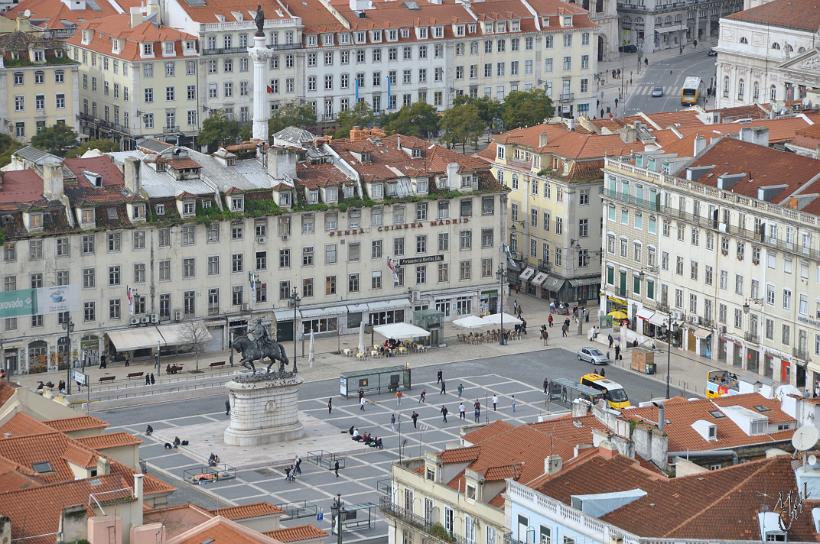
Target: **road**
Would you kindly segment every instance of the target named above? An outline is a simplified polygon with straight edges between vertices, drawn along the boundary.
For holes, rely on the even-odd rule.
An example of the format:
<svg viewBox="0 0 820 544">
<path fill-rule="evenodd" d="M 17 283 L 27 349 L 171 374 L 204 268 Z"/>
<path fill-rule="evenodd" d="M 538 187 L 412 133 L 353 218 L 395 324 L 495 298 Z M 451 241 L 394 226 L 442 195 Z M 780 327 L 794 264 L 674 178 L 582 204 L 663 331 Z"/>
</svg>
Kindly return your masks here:
<svg viewBox="0 0 820 544">
<path fill-rule="evenodd" d="M 353 426 L 383 437 L 385 449 L 359 452 L 346 458 L 345 468 L 337 479 L 331 472 L 308 463 L 302 464 L 303 472 L 294 483 L 286 481 L 280 466 L 239 467 L 236 478 L 211 484 L 205 487 L 191 485 L 181 479 L 185 471 L 202 465 L 183 450 L 166 450 L 156 437 L 145 437 L 142 433 L 148 423 L 157 430 L 171 428 L 185 437 L 185 426 L 227 420 L 224 411 L 224 390 L 211 397 L 146 405 L 94 413 L 110 423 L 113 430 L 123 430 L 141 436 L 145 441 L 140 450 L 140 457 L 147 461 L 150 473 L 159 476 L 179 489 L 171 498 L 172 502 L 196 502 L 209 508 L 250 502 L 267 501 L 279 504 L 293 504 L 303 501 L 328 513 L 335 493 L 342 493 L 347 504 L 379 504 L 377 486 L 390 480 L 390 466 L 399 459 L 398 443 L 404 444 L 404 455 L 421 455 L 426 449 L 439 450 L 459 440 L 459 430 L 457 385 L 462 383 L 470 414 L 473 401 L 477 399 L 483 404 L 482 422 L 502 419 L 519 424 L 536 421 L 539 415 L 567 410 L 560 405 L 546 403 L 541 384 L 545 377 L 563 377 L 575 380 L 592 368 L 589 364 L 579 362 L 574 353 L 556 347 L 528 353 L 449 364 L 443 367 L 448 393 L 440 396 L 436 382 L 437 365 L 413 370 L 413 388 L 399 408 L 389 394 L 371 397 L 372 404 L 362 413 L 355 397 L 346 400 L 338 396 L 338 380 L 329 380 L 305 383 L 301 386 L 299 408 L 303 413 L 319 418 L 343 431 Z M 607 377 L 623 384 L 634 404 L 664 395 L 664 384 L 617 367 L 607 367 Z M 386 541 L 387 527 L 380 513 L 374 510 L 374 526 L 346 531 L 345 542 Z M 330 515 L 322 521 L 306 518 L 285 524 L 313 523 L 327 531 Z M 445 424 L 439 415 L 440 405 L 449 404 L 450 420 Z M 487 410 L 488 400 L 495 393 L 499 398 L 498 412 Z M 420 416 L 418 429 L 413 429 L 408 417 L 414 409 Z M 396 433 L 390 428 L 390 413 L 397 413 L 400 422 Z M 327 415 L 326 403 L 329 396 L 334 397 L 334 413 Z M 428 393 L 427 403 L 420 404 L 417 397 L 423 389 Z M 513 411 L 511 399 L 514 394 L 518 406 Z M 684 394 L 673 388 L 672 395 Z"/>
<path fill-rule="evenodd" d="M 682 109 L 679 99 L 680 89 L 686 76 L 699 76 L 703 81 L 704 89 L 709 86 L 715 74 L 715 63 L 716 57 L 709 57 L 703 49 L 655 62 L 650 58 L 650 64 L 642 72 L 640 81 L 633 77 L 633 84 L 627 93 L 627 101 L 624 114 L 631 115 L 637 112 L 652 113 L 671 111 Z M 663 87 L 664 97 L 651 97 L 651 90 L 657 86 Z M 628 83 L 628 68 L 624 72 Z"/>
</svg>

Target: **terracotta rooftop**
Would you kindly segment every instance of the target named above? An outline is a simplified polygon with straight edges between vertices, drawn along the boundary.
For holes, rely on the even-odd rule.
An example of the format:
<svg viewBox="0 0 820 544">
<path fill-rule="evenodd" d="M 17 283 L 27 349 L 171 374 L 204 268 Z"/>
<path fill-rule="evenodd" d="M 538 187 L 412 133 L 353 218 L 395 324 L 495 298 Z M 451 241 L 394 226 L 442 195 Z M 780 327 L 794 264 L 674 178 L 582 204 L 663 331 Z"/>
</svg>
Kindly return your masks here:
<svg viewBox="0 0 820 544">
<path fill-rule="evenodd" d="M 160 508 L 150 508 L 146 506 L 143 517 L 144 523 L 162 523 L 165 528 L 167 538 L 171 539 L 195 526 L 200 524 L 214 517 L 210 512 L 193 504 L 187 503 L 185 504 L 177 505 Z"/>
<path fill-rule="evenodd" d="M 338 186 L 350 180 L 347 175 L 332 164 L 324 163 L 318 164 L 298 163 L 296 169 L 297 177 L 301 185 L 309 189 L 315 189 L 332 186 Z"/>
<path fill-rule="evenodd" d="M 249 2 L 242 0 L 221 0 L 217 2 L 190 3 L 185 2 L 179 4 L 194 22 L 203 24 L 232 23 L 242 21 L 253 22 L 257 4 L 262 6 L 266 20 L 274 20 L 291 19 L 290 14 L 284 9 L 284 5 L 273 0 L 260 0 L 256 2 Z"/>
<path fill-rule="evenodd" d="M 24 0 L 15 5 L 2 15 L 13 20 L 26 11 L 30 11 L 32 24 L 46 29 L 59 29 L 71 27 L 83 22 L 113 15 L 120 13 L 116 7 L 128 14 L 130 7 L 140 7 L 140 0 L 111 0 L 86 4 L 86 10 L 70 9 L 66 3 L 49 0 Z"/>
<path fill-rule="evenodd" d="M 254 530 L 243 526 L 231 520 L 221 516 L 216 516 L 168 540 L 166 544 L 201 544 L 207 540 L 210 544 L 279 544 L 276 540 Z"/>
<path fill-rule="evenodd" d="M 618 134 L 604 135 L 594 134 L 584 131 L 584 133 L 570 130 L 563 124 L 544 124 L 517 129 L 503 133 L 494 139 L 501 144 L 525 146 L 538 153 L 551 153 L 559 157 L 570 159 L 587 159 L 628 155 L 634 151 L 644 151 L 644 145 L 639 142 L 625 143 Z M 541 134 L 546 134 L 546 145 L 541 146 Z M 508 154 L 508 160 L 513 159 Z"/>
<path fill-rule="evenodd" d="M 46 434 L 55 432 L 53 428 L 45 424 L 23 412 L 17 412 L 0 426 L 0 440 L 9 438 L 36 435 Z"/>
<path fill-rule="evenodd" d="M 775 0 L 770 2 L 726 16 L 727 19 L 769 26 L 801 30 L 815 34 L 820 26 L 820 0 Z"/>
<path fill-rule="evenodd" d="M 756 393 L 745 394 L 728 396 L 716 399 L 705 399 L 689 400 L 679 397 L 671 399 L 665 403 L 666 421 L 665 430 L 669 438 L 668 452 L 680 452 L 738 448 L 758 444 L 771 444 L 790 441 L 796 425 L 795 420 L 781 410 L 779 400 L 768 399 Z M 720 407 L 740 406 L 754 411 L 768 417 L 771 424 L 792 423 L 792 429 L 771 434 L 748 435 L 728 417 L 720 411 Z M 654 406 L 639 408 L 631 408 L 622 412 L 622 416 L 629 419 L 658 422 L 658 409 Z M 716 440 L 705 440 L 691 425 L 698 420 L 704 420 L 716 426 L 717 433 Z"/>
<path fill-rule="evenodd" d="M 235 507 L 223 508 L 209 511 L 214 515 L 219 515 L 234 521 L 283 514 L 283 510 L 279 507 L 270 503 L 264 502 L 255 503 L 236 506 Z"/>
<path fill-rule="evenodd" d="M 196 41 L 197 37 L 166 26 L 157 26 L 151 21 L 142 22 L 132 28 L 130 14 L 128 12 L 121 14 L 111 15 L 82 23 L 67 41 L 70 45 L 126 60 L 138 61 L 143 59 L 140 48 L 142 43 L 153 43 L 156 60 L 171 58 L 184 58 L 184 41 Z M 162 42 L 175 42 L 174 55 L 165 55 Z M 121 39 L 121 48 L 116 54 L 112 50 L 112 39 Z M 83 31 L 91 31 L 91 40 L 87 43 L 83 43 Z"/>
<path fill-rule="evenodd" d="M 751 143 L 725 137 L 692 162 L 688 167 L 709 166 L 710 170 L 698 179 L 699 183 L 716 187 L 718 177 L 725 174 L 744 174 L 743 178 L 732 186 L 730 191 L 741 195 L 758 198 L 758 188 L 783 185 L 768 200 L 774 203 L 781 203 L 802 186 L 820 176 L 820 161 L 810 158 L 776 150 Z M 677 175 L 685 177 L 687 171 L 683 170 Z"/>
<path fill-rule="evenodd" d="M 75 417 L 41 421 L 43 424 L 47 425 L 53 429 L 62 432 L 67 433 L 76 431 L 98 429 L 103 429 L 108 427 L 108 422 L 94 416 L 85 415 Z"/>
<path fill-rule="evenodd" d="M 324 538 L 328 536 L 329 533 L 312 525 L 303 525 L 299 526 L 284 528 L 263 533 L 266 535 L 281 542 L 287 543 Z"/>
<path fill-rule="evenodd" d="M 43 192 L 43 180 L 34 170 L 19 170 L 17 171 L 0 172 L 0 205 L 5 204 L 30 204 L 44 201 Z"/>
<path fill-rule="evenodd" d="M 4 406 L 14 395 L 18 387 L 12 384 L 5 381 L 0 381 L 0 407 Z"/>
<path fill-rule="evenodd" d="M 139 446 L 143 441 L 139 438 L 127 432 L 118 432 L 93 436 L 81 437 L 76 438 L 77 442 L 91 449 L 97 450 L 101 450 L 118 447 L 131 446 Z"/>
</svg>

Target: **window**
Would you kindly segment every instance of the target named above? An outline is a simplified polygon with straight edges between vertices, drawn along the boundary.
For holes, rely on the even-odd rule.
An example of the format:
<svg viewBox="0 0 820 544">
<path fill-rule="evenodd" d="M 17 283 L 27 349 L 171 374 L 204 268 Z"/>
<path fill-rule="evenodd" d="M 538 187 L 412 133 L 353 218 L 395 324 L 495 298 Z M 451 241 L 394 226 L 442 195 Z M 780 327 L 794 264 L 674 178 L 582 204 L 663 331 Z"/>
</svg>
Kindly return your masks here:
<svg viewBox="0 0 820 544">
<path fill-rule="evenodd" d="M 96 320 L 96 315 L 95 302 L 84 302 L 83 309 L 84 321 L 88 322 Z"/>
<path fill-rule="evenodd" d="M 587 219 L 580 219 L 579 222 L 579 236 L 582 237 L 588 237 L 589 233 L 589 220 Z"/>
<path fill-rule="evenodd" d="M 360 287 L 359 278 L 359 273 L 348 274 L 348 292 L 353 293 L 358 292 Z"/>
<path fill-rule="evenodd" d="M 337 246 L 334 244 L 326 244 L 325 247 L 325 264 L 335 264 L 337 261 Z"/>
<path fill-rule="evenodd" d="M 83 288 L 95 288 L 95 268 L 87 268 L 82 270 L 83 284 Z"/>
<path fill-rule="evenodd" d="M 183 279 L 189 279 L 194 278 L 195 274 L 195 258 L 184 258 L 183 261 Z"/>
<path fill-rule="evenodd" d="M 108 270 L 109 281 L 108 282 L 109 286 L 116 286 L 120 285 L 121 281 L 121 275 L 120 266 L 110 266 Z"/>
</svg>

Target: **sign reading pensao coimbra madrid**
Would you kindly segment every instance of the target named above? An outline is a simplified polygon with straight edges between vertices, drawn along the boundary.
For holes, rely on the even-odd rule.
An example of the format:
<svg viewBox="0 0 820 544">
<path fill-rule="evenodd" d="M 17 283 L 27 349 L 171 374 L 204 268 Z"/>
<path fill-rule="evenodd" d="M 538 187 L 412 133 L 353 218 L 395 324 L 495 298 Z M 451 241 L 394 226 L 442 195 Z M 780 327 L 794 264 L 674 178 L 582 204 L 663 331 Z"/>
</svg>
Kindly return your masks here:
<svg viewBox="0 0 820 544">
<path fill-rule="evenodd" d="M 49 314 L 75 310 L 79 308 L 79 294 L 77 289 L 71 286 L 53 287 L 28 289 L 0 292 L 0 318 L 7 318 Z"/>
</svg>

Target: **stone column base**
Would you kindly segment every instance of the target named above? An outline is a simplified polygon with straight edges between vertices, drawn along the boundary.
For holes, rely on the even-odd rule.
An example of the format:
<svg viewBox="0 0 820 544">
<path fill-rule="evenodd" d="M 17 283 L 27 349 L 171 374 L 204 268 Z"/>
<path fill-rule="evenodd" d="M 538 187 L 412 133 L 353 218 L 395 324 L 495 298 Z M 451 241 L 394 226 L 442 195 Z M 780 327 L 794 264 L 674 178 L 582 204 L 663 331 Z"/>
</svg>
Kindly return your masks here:
<svg viewBox="0 0 820 544">
<path fill-rule="evenodd" d="M 223 436 L 224 442 L 229 445 L 252 446 L 294 440 L 303 436 L 304 430 L 298 416 L 298 389 L 303 380 L 297 375 L 282 376 L 257 374 L 258 375 L 241 375 L 225 385 L 228 390 L 231 407 L 230 423 Z"/>
</svg>

